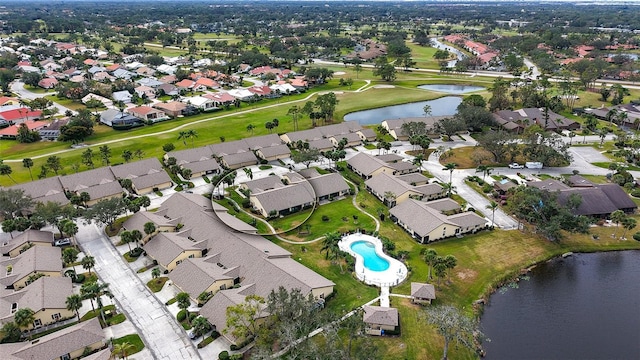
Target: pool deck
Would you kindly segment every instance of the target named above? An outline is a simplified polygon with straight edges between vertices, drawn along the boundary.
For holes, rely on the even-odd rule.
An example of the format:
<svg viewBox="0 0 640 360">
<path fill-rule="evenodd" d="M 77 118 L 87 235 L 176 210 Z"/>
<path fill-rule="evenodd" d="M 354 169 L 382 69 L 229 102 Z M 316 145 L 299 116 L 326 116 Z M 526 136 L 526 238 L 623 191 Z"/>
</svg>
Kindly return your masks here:
<svg viewBox="0 0 640 360">
<path fill-rule="evenodd" d="M 372 236 L 359 233 L 347 235 L 343 237 L 338 244 L 340 249 L 348 253 L 356 259 L 355 270 L 357 278 L 367 284 L 382 287 L 396 286 L 406 279 L 408 274 L 406 266 L 401 262 L 391 257 L 384 253 L 381 240 Z M 383 258 L 389 262 L 389 269 L 382 271 L 372 271 L 364 266 L 364 260 L 361 255 L 357 254 L 351 249 L 351 245 L 358 241 L 367 241 L 375 245 L 376 254 L 380 257 Z"/>
</svg>

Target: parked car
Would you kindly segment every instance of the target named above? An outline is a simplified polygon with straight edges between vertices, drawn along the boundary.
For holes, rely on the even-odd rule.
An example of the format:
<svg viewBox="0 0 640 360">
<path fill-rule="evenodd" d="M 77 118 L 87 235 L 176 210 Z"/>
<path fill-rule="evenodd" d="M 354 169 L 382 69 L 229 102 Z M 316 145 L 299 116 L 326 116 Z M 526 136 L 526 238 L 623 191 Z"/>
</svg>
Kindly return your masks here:
<svg viewBox="0 0 640 360">
<path fill-rule="evenodd" d="M 71 242 L 70 238 L 62 238 L 64 239 L 55 240 L 54 242 L 54 246 L 67 246 L 71 244 Z"/>
<path fill-rule="evenodd" d="M 512 163 L 507 166 L 511 169 L 523 169 L 524 167 L 523 165 L 516 163 Z"/>
<path fill-rule="evenodd" d="M 188 331 L 188 334 L 189 338 L 193 340 L 194 339 L 198 338 L 200 336 L 195 332 L 196 331 L 192 329 Z"/>
</svg>

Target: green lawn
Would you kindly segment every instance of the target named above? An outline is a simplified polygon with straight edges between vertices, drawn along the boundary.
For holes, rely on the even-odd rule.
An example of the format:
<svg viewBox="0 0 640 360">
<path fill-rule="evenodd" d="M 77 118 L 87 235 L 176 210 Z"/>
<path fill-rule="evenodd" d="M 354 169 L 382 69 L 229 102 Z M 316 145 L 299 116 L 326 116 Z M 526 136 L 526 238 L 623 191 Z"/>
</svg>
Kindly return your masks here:
<svg viewBox="0 0 640 360">
<path fill-rule="evenodd" d="M 140 337 L 138 334 L 131 334 L 115 339 L 113 339 L 113 344 L 120 344 L 125 343 L 125 342 L 130 344 L 134 346 L 133 347 L 128 353 L 128 355 L 131 355 L 140 352 L 145 346 Z"/>
<path fill-rule="evenodd" d="M 47 95 L 44 97 L 58 104 L 68 108 L 75 111 L 78 111 L 87 107 L 79 101 L 75 101 L 68 99 L 61 99 L 59 98 L 55 95 Z"/>
<path fill-rule="evenodd" d="M 158 277 L 160 278 L 150 280 L 147 284 L 147 285 L 151 291 L 155 293 L 161 291 L 164 285 L 168 280 L 168 277 Z"/>
<path fill-rule="evenodd" d="M 411 50 L 411 54 L 412 58 L 416 63 L 415 68 L 440 69 L 439 61 L 434 59 L 433 56 L 438 49 L 428 46 L 424 46 L 418 45 L 408 40 L 404 42 Z"/>
</svg>

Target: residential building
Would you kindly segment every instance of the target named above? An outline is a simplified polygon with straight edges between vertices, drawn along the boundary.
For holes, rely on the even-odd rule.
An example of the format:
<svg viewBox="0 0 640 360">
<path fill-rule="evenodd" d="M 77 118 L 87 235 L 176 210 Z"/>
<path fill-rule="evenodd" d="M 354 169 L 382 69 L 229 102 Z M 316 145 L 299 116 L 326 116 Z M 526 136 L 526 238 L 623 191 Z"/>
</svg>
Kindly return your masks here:
<svg viewBox="0 0 640 360">
<path fill-rule="evenodd" d="M 366 305 L 362 308 L 364 309 L 363 320 L 366 326 L 365 332 L 370 335 L 374 335 L 378 336 L 383 335 L 385 331 L 395 331 L 399 324 L 399 318 L 397 309 L 388 307 Z"/>
<path fill-rule="evenodd" d="M 0 256 L 7 256 L 13 258 L 21 254 L 33 246 L 39 246 L 52 247 L 54 240 L 53 232 L 29 229 L 12 238 L 1 243 L 0 250 Z"/>
<path fill-rule="evenodd" d="M 130 104 L 132 99 L 132 94 L 130 93 L 126 90 L 121 90 L 123 91 L 112 92 L 112 97 L 115 102 L 121 102 L 125 104 Z"/>
<path fill-rule="evenodd" d="M 507 130 L 516 132 L 520 132 L 524 129 L 532 125 L 536 124 L 545 129 L 551 131 L 576 130 L 580 128 L 580 124 L 570 119 L 564 117 L 548 109 L 545 114 L 545 109 L 539 108 L 526 108 L 517 110 L 501 110 L 494 113 L 494 120 L 500 125 Z"/>
<path fill-rule="evenodd" d="M 49 124 L 44 121 L 40 121 L 28 120 L 17 124 L 11 125 L 7 127 L 0 130 L 0 139 L 16 139 L 17 137 L 19 128 L 22 123 L 31 131 L 39 131 L 47 127 Z"/>
<path fill-rule="evenodd" d="M 139 106 L 127 109 L 127 112 L 136 117 L 146 122 L 150 123 L 154 123 L 170 119 L 163 111 L 147 106 Z"/>
<path fill-rule="evenodd" d="M 412 199 L 409 199 L 390 209 L 390 218 L 396 223 L 403 228 L 420 243 L 426 243 L 453 236 L 459 236 L 466 233 L 474 233 L 487 227 L 487 221 L 482 217 L 472 212 L 465 212 L 452 215 L 446 215 L 430 206 L 429 202 L 425 202 Z"/>
<path fill-rule="evenodd" d="M 74 317 L 75 313 L 66 309 L 66 298 L 73 294 L 71 277 L 53 277 L 45 276 L 36 280 L 28 286 L 17 291 L 9 292 L 5 295 L 0 295 L 0 325 L 12 321 L 13 321 L 14 313 L 23 308 L 28 308 L 34 311 L 34 321 L 29 325 L 28 329 L 38 328 L 54 324 L 60 321 Z"/>
<path fill-rule="evenodd" d="M 33 246 L 26 251 L 13 258 L 4 259 L 0 261 L 0 268 L 5 270 L 0 273 L 0 284 L 6 288 L 18 290 L 25 287 L 34 281 L 34 275 L 39 277 L 41 273 L 43 276 L 62 277 L 62 270 L 61 249 L 58 247 Z"/>
<path fill-rule="evenodd" d="M 157 103 L 153 105 L 153 107 L 162 111 L 167 115 L 173 118 L 176 118 L 183 115 L 184 110 L 187 108 L 187 104 L 177 101 L 170 101 L 165 103 L 163 102 Z"/>
<path fill-rule="evenodd" d="M 213 152 L 209 146 L 204 146 L 204 147 L 175 151 L 164 154 L 164 160 L 165 162 L 172 157 L 176 159 L 176 164 L 182 168 L 190 169 L 192 173 L 192 178 L 212 174 L 216 174 L 220 173 L 220 166 L 214 156 Z"/>
<path fill-rule="evenodd" d="M 446 192 L 443 187 L 436 183 L 417 186 L 413 186 L 387 173 L 382 172 L 365 181 L 366 189 L 386 205 L 390 207 L 400 204 L 409 199 L 432 200 L 446 196 Z"/>
<path fill-rule="evenodd" d="M 347 167 L 363 178 L 368 179 L 378 174 L 383 173 L 394 175 L 401 175 L 419 171 L 417 167 L 411 163 L 402 161 L 394 162 L 386 162 L 377 157 L 363 153 L 359 153 L 347 160 Z"/>
<path fill-rule="evenodd" d="M 59 177 L 55 175 L 55 177 L 46 178 L 12 186 L 10 189 L 18 189 L 23 191 L 25 195 L 30 196 L 36 203 L 39 202 L 45 204 L 48 202 L 55 202 L 64 205 L 69 203 L 69 200 L 66 196 L 65 191 Z"/>
<path fill-rule="evenodd" d="M 349 186 L 341 175 L 337 173 L 329 173 L 329 174 L 313 176 L 307 179 L 314 191 L 317 202 L 328 200 L 332 200 L 349 194 L 350 188 Z"/>
<path fill-rule="evenodd" d="M 393 119 L 389 119 L 382 121 L 381 126 L 385 128 L 394 139 L 402 141 L 407 141 L 409 137 L 402 129 L 403 125 L 407 123 L 416 122 L 424 123 L 429 134 L 434 134 L 435 125 L 442 119 L 446 118 L 446 116 L 432 116 L 428 117 L 413 117 Z"/>
<path fill-rule="evenodd" d="M 75 359 L 81 357 L 87 350 L 92 351 L 104 348 L 106 344 L 104 332 L 97 318 L 86 321 L 41 337 L 32 341 L 6 344 L 0 344 L 0 353 L 6 354 L 6 360 L 62 360 Z"/>
<path fill-rule="evenodd" d="M 304 296 L 311 294 L 317 298 L 324 298 L 332 293 L 334 284 L 330 281 L 308 269 L 292 258 L 290 253 L 265 238 L 236 231 L 226 225 L 219 215 L 227 213 L 219 207 L 214 207 L 209 199 L 193 194 L 176 193 L 166 200 L 155 213 L 165 221 L 177 222 L 183 225 L 178 233 L 160 233 L 154 236 L 145 247 L 153 243 L 159 236 L 170 234 L 183 237 L 188 233 L 186 240 L 193 246 L 204 241 L 207 245 L 202 250 L 208 257 L 200 259 L 195 256 L 191 259 L 187 256 L 176 266 L 172 272 L 182 271 L 174 275 L 170 275 L 175 281 L 175 286 L 197 297 L 204 290 L 215 292 L 212 298 L 201 309 L 200 314 L 208 319 L 220 333 L 231 341 L 235 341 L 231 335 L 223 332 L 226 325 L 226 307 L 243 302 L 245 297 L 252 294 L 267 297 L 270 292 L 282 286 L 289 290 L 300 289 Z M 238 288 L 219 290 L 227 280 L 231 277 Z M 123 224 L 129 231 L 135 217 L 141 217 L 138 212 Z M 137 219 L 137 226 L 143 225 L 145 219 Z M 210 276 L 196 275 L 196 271 L 200 274 L 211 271 Z M 195 284 L 194 279 L 205 279 L 202 283 Z M 210 279 L 217 279 L 218 283 L 214 286 Z M 171 247 L 175 246 L 169 241 L 165 241 Z M 185 274 L 194 274 L 192 279 Z M 190 267 L 181 271 L 182 266 Z M 194 240 L 189 240 L 188 235 Z"/>
<path fill-rule="evenodd" d="M 211 296 L 220 290 L 230 289 L 240 281 L 239 274 L 240 267 L 227 268 L 220 264 L 219 266 L 219 254 L 203 258 L 188 258 L 182 261 L 181 264 L 169 273 L 170 280 L 183 291 L 189 294 L 190 298 L 196 302 L 199 302 L 198 297 L 205 292 Z"/>
<path fill-rule="evenodd" d="M 256 186 L 248 185 L 249 189 L 253 189 L 249 195 L 249 199 L 254 210 L 258 211 L 264 218 L 269 217 L 285 215 L 313 207 L 316 199 L 314 191 L 308 182 L 294 183 L 288 185 L 263 188 L 262 189 Z M 272 176 L 269 178 L 277 178 L 277 176 Z M 280 181 L 279 178 L 276 183 Z"/>
<path fill-rule="evenodd" d="M 100 122 L 115 129 L 126 129 L 140 126 L 144 126 L 144 121 L 128 113 L 126 113 L 117 109 L 107 109 L 100 114 Z"/>
<path fill-rule="evenodd" d="M 123 190 L 109 167 L 103 167 L 64 176 L 60 176 L 60 181 L 65 191 L 66 192 L 78 195 L 84 192 L 89 193 L 90 199 L 87 203 L 88 207 L 99 201 L 122 196 Z"/>
<path fill-rule="evenodd" d="M 131 180 L 133 189 L 136 194 L 141 195 L 147 194 L 156 191 L 163 190 L 172 186 L 172 180 L 163 168 L 160 162 L 156 157 L 151 158 L 129 163 L 127 163 L 111 167 L 111 170 L 118 180 L 127 179 Z"/>
<path fill-rule="evenodd" d="M 219 109 L 215 105 L 215 101 L 207 97 L 201 96 L 197 96 L 193 97 L 186 97 L 181 100 L 182 102 L 193 106 L 203 111 L 213 111 Z"/>
<path fill-rule="evenodd" d="M 198 241 L 191 237 L 191 230 L 187 230 L 175 233 L 159 233 L 147 242 L 143 247 L 148 256 L 157 262 L 161 269 L 168 271 L 172 271 L 178 265 L 186 259 L 193 258 L 199 258 L 206 254 L 207 243 L 207 239 L 203 239 Z"/>
</svg>

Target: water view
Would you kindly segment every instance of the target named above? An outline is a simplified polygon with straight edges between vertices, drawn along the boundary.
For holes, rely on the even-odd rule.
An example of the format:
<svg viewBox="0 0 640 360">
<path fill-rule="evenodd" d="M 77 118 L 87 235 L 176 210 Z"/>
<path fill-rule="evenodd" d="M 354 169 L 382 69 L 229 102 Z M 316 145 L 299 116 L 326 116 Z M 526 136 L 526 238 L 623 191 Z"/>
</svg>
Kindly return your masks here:
<svg viewBox="0 0 640 360">
<path fill-rule="evenodd" d="M 431 116 L 436 116 L 455 115 L 457 106 L 463 101 L 460 97 L 448 96 L 437 99 L 428 101 L 424 101 L 384 107 L 350 113 L 344 116 L 344 121 L 356 120 L 362 125 L 380 124 L 384 120 L 400 118 L 417 117 L 425 116 L 424 111 L 424 105 L 431 105 Z"/>
<path fill-rule="evenodd" d="M 481 90 L 485 90 L 485 87 L 467 85 L 435 84 L 429 85 L 421 85 L 417 87 L 421 89 L 440 92 L 452 94 L 464 94 Z"/>
<path fill-rule="evenodd" d="M 518 288 L 507 287 L 491 296 L 490 303 L 485 309 L 481 323 L 484 334 L 492 340 L 483 345 L 488 359 L 640 359 L 640 343 L 638 336 L 640 329 L 640 251 L 608 252 L 607 253 L 579 254 L 563 259 L 557 259 L 539 266 L 533 270 L 528 281 L 521 281 Z"/>
</svg>

